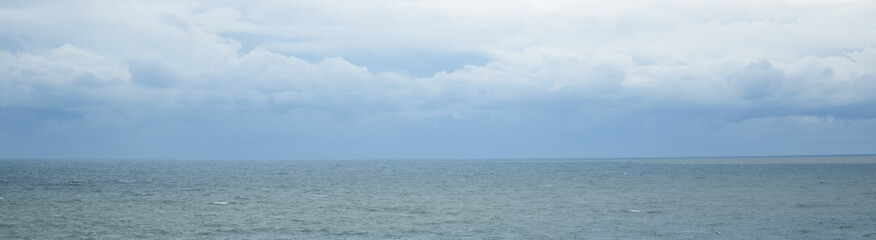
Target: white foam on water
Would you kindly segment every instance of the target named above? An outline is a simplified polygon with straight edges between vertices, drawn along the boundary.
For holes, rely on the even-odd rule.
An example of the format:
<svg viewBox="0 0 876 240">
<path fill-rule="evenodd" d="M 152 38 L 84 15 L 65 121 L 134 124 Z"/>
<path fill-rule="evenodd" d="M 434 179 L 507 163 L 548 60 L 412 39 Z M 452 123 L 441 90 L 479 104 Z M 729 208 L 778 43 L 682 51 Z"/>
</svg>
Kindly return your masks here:
<svg viewBox="0 0 876 240">
<path fill-rule="evenodd" d="M 212 202 L 212 204 L 219 205 L 228 205 L 229 203 L 230 202 L 220 201 L 215 201 L 217 202 Z"/>
</svg>

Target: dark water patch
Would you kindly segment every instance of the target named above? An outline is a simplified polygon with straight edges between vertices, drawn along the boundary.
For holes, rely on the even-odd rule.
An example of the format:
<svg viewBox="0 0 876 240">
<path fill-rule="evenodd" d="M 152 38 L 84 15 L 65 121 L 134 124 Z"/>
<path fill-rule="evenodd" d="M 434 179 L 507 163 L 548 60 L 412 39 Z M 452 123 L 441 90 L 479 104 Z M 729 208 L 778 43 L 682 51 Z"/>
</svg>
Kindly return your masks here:
<svg viewBox="0 0 876 240">
<path fill-rule="evenodd" d="M 798 203 L 794 205 L 794 207 L 799 208 L 813 208 L 824 207 L 828 207 L 828 204 L 824 202 L 816 202 L 812 203 Z"/>
</svg>

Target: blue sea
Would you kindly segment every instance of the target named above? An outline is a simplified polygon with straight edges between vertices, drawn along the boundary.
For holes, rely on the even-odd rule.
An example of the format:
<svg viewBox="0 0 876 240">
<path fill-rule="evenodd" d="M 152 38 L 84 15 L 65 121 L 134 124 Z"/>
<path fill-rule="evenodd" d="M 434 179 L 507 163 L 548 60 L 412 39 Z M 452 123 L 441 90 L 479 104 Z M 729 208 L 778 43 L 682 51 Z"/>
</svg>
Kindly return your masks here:
<svg viewBox="0 0 876 240">
<path fill-rule="evenodd" d="M 876 239 L 876 156 L 842 156 L 834 157 L 631 159 L 405 160 L 0 160 L 0 239 Z"/>
</svg>

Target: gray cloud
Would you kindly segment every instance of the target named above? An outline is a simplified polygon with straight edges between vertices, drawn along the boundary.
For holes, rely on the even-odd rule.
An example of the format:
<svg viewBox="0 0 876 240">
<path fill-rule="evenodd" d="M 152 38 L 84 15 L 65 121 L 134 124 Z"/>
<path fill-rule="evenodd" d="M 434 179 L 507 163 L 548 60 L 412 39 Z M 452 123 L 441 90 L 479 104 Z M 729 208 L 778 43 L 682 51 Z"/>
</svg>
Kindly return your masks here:
<svg viewBox="0 0 876 240">
<path fill-rule="evenodd" d="M 730 80 L 739 93 L 740 97 L 747 99 L 762 99 L 771 96 L 778 89 L 779 89 L 785 80 L 784 74 L 782 70 L 774 68 L 767 60 L 761 60 L 750 64 L 744 68 Z"/>
<path fill-rule="evenodd" d="M 136 60 L 129 63 L 129 71 L 131 75 L 131 81 L 144 86 L 156 88 L 168 88 L 173 86 L 178 81 L 172 69 L 171 69 L 159 61 L 151 60 L 142 61 L 140 60 Z"/>
</svg>

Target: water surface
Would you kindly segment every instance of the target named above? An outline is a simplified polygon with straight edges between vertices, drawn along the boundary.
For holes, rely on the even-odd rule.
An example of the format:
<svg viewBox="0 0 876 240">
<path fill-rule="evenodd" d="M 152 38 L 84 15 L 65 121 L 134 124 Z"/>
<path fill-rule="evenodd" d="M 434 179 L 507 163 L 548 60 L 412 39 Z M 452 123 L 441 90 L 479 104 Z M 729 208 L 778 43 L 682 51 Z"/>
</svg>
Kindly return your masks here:
<svg viewBox="0 0 876 240">
<path fill-rule="evenodd" d="M 0 239 L 100 239 L 123 238 L 158 239 L 364 239 L 394 238 L 417 239 L 824 239 L 876 239 L 876 156 L 851 157 L 779 158 L 556 160 L 373 160 L 351 161 L 181 160 L 0 160 Z"/>
</svg>

